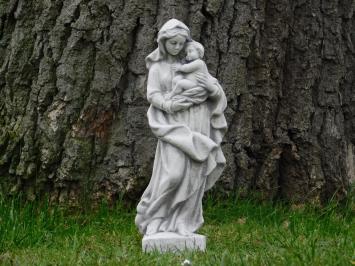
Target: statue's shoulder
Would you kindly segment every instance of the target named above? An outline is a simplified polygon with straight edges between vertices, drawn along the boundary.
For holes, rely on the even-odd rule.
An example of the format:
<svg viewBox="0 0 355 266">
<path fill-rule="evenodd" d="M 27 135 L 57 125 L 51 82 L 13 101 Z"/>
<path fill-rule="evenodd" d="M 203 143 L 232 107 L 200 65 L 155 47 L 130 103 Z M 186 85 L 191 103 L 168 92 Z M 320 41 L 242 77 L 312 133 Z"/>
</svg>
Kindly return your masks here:
<svg viewBox="0 0 355 266">
<path fill-rule="evenodd" d="M 154 73 L 158 73 L 160 72 L 162 68 L 161 65 L 163 63 L 159 62 L 155 62 L 150 66 L 149 71 L 149 72 Z"/>
</svg>

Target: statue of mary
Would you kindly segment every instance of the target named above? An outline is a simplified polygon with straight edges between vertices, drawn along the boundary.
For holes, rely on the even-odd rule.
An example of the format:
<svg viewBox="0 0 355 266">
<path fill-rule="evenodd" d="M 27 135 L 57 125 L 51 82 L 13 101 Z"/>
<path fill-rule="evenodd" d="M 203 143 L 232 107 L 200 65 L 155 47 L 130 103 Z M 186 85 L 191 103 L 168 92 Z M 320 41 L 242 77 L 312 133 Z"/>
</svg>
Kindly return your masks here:
<svg viewBox="0 0 355 266">
<path fill-rule="evenodd" d="M 158 48 L 146 57 L 146 65 L 149 72 L 147 83 L 147 98 L 150 104 L 147 114 L 150 128 L 158 140 L 151 180 L 143 194 L 137 208 L 135 222 L 141 233 L 147 236 L 170 232 L 180 236 L 191 236 L 203 225 L 202 204 L 202 199 L 204 192 L 212 187 L 223 171 L 226 161 L 221 148 L 221 142 L 227 128 L 227 124 L 223 113 L 227 105 L 225 94 L 218 81 L 208 73 L 196 73 L 197 86 L 189 94 L 195 101 L 189 101 L 184 98 L 170 98 L 165 96 L 172 90 L 174 78 L 177 74 L 175 70 L 182 66 L 186 44 L 192 41 L 189 29 L 184 23 L 175 19 L 171 19 L 163 25 L 158 34 Z M 199 96 L 201 100 L 196 101 Z"/>
</svg>

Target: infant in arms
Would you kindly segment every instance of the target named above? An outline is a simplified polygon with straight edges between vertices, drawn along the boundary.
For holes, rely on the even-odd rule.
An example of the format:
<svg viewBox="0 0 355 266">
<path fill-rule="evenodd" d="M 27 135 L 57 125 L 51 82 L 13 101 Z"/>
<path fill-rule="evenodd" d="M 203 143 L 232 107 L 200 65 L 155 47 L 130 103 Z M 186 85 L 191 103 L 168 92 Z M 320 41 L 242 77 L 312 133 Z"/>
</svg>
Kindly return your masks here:
<svg viewBox="0 0 355 266">
<path fill-rule="evenodd" d="M 177 75 L 173 78 L 172 91 L 166 95 L 167 98 L 173 100 L 179 100 L 183 99 L 187 102 L 198 104 L 203 102 L 208 98 L 208 93 L 206 89 L 200 86 L 196 77 L 197 73 L 208 75 L 208 71 L 207 67 L 205 63 L 202 59 L 204 54 L 204 47 L 199 43 L 195 41 L 187 43 L 185 50 L 186 54 L 186 59 L 187 63 L 180 66 L 176 68 Z"/>
</svg>

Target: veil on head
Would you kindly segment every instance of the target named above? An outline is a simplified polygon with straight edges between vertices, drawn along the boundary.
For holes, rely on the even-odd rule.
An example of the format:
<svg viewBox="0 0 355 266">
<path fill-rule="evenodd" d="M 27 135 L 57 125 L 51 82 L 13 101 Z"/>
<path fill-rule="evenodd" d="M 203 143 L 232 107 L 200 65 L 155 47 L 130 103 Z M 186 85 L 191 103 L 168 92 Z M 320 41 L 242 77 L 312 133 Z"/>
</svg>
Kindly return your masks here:
<svg viewBox="0 0 355 266">
<path fill-rule="evenodd" d="M 189 28 L 182 22 L 176 19 L 170 19 L 163 25 L 159 31 L 157 40 L 158 44 L 158 48 L 148 55 L 145 60 L 147 69 L 149 69 L 153 63 L 157 62 L 165 58 L 166 53 L 164 43 L 165 45 L 165 40 L 173 37 L 177 35 L 181 35 L 185 37 L 186 37 L 187 41 L 191 41 L 190 32 Z"/>
</svg>

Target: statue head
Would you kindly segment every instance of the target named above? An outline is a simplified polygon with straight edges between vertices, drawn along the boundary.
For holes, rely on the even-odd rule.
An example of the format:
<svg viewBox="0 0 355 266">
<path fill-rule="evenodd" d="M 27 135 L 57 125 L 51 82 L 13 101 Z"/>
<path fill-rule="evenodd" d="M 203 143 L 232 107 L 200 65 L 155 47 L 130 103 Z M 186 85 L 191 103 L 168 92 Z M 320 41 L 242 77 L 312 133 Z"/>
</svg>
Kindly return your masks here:
<svg viewBox="0 0 355 266">
<path fill-rule="evenodd" d="M 166 59 L 167 54 L 174 56 L 179 56 L 181 52 L 185 46 L 186 41 L 191 41 L 190 32 L 189 28 L 182 22 L 176 19 L 171 19 L 163 25 L 159 31 L 157 40 L 158 44 L 158 48 L 151 53 L 151 54 L 146 57 L 146 65 L 148 70 L 152 64 L 159 61 Z"/>
<path fill-rule="evenodd" d="M 195 60 L 199 58 L 202 59 L 204 55 L 204 48 L 202 44 L 198 42 L 194 41 L 192 41 L 186 43 L 185 51 L 187 55 L 186 54 L 186 58 L 188 61 L 192 61 Z"/>
</svg>

